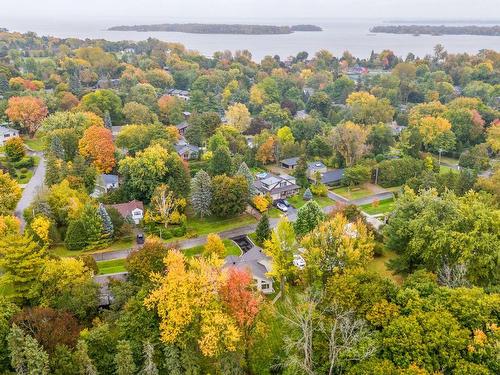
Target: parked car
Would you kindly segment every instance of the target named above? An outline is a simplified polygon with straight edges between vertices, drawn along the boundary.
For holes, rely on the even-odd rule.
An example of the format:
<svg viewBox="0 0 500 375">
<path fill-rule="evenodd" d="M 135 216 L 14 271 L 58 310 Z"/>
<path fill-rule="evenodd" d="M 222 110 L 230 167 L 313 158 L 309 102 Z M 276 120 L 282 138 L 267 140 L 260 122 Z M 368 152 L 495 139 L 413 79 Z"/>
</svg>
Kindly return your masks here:
<svg viewBox="0 0 500 375">
<path fill-rule="evenodd" d="M 285 199 L 277 199 L 275 202 L 275 204 L 281 203 L 282 204 L 286 206 L 286 207 L 290 207 L 292 205 Z"/>
<path fill-rule="evenodd" d="M 144 244 L 144 234 L 140 233 L 138 234 L 137 234 L 136 238 L 136 242 L 139 246 L 140 245 Z"/>
<path fill-rule="evenodd" d="M 280 202 L 279 201 L 276 205 L 277 208 L 283 212 L 287 212 L 288 211 L 288 207 L 284 204 Z"/>
</svg>

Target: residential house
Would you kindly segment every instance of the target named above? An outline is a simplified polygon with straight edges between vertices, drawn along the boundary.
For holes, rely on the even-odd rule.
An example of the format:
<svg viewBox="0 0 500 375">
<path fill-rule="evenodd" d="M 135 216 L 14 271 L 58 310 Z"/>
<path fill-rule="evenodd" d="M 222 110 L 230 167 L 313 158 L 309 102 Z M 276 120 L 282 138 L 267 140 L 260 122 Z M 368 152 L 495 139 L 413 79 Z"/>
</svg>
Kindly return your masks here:
<svg viewBox="0 0 500 375">
<path fill-rule="evenodd" d="M 190 95 L 189 91 L 185 90 L 175 89 L 170 89 L 165 92 L 169 95 L 174 96 L 184 101 L 188 101 L 190 99 Z"/>
<path fill-rule="evenodd" d="M 297 119 L 302 120 L 308 118 L 309 116 L 306 111 L 307 110 L 300 110 L 299 112 L 298 110 L 294 117 L 294 119 Z"/>
<path fill-rule="evenodd" d="M 392 122 L 388 124 L 389 128 L 390 128 L 393 135 L 394 136 L 399 136 L 406 127 L 404 126 L 400 126 L 396 121 L 392 121 Z"/>
<path fill-rule="evenodd" d="M 274 292 L 273 285 L 273 281 L 267 274 L 271 271 L 272 259 L 265 254 L 261 248 L 255 246 L 241 256 L 234 256 L 232 255 L 225 258 L 225 262 L 222 268 L 230 268 L 232 267 L 243 270 L 247 270 L 251 273 L 252 277 L 256 283 L 256 289 L 265 294 L 269 294 Z"/>
<path fill-rule="evenodd" d="M 296 183 L 296 179 L 293 177 L 286 174 L 275 175 L 268 173 L 257 175 L 258 179 L 254 181 L 254 186 L 257 190 L 263 194 L 269 194 L 273 200 L 282 199 L 292 196 L 298 193 L 300 188 Z"/>
<path fill-rule="evenodd" d="M 297 165 L 300 158 L 298 157 L 294 157 L 290 158 L 284 159 L 280 161 L 281 167 L 292 170 L 296 168 Z"/>
<path fill-rule="evenodd" d="M 184 121 L 177 125 L 176 126 L 176 127 L 180 135 L 183 137 L 185 136 L 185 133 L 188 127 L 189 127 L 189 123 L 186 121 Z"/>
<path fill-rule="evenodd" d="M 9 124 L 3 124 L 1 125 L 0 126 L 0 146 L 3 146 L 8 139 L 19 136 L 19 131 L 15 129 L 13 129 L 7 126 Z"/>
<path fill-rule="evenodd" d="M 98 197 L 106 193 L 119 187 L 119 179 L 117 175 L 109 174 L 102 174 L 97 177 L 94 191 L 92 194 L 93 197 Z"/>
<path fill-rule="evenodd" d="M 331 170 L 327 170 L 325 173 L 321 173 L 321 183 L 331 186 L 339 185 L 341 183 L 344 173 L 344 169 L 335 169 Z"/>
<path fill-rule="evenodd" d="M 115 89 L 119 88 L 120 84 L 120 79 L 99 79 L 97 83 L 97 88 L 100 89 Z"/>
<path fill-rule="evenodd" d="M 144 204 L 140 201 L 135 200 L 125 203 L 115 204 L 108 206 L 117 210 L 124 219 L 129 220 L 135 223 L 135 224 L 139 224 L 142 219 L 143 219 L 144 215 Z"/>
<path fill-rule="evenodd" d="M 200 149 L 198 146 L 192 145 L 186 142 L 187 141 L 180 140 L 174 147 L 179 156 L 181 156 L 185 161 L 189 160 L 196 159 L 199 157 L 200 153 Z"/>
<path fill-rule="evenodd" d="M 321 173 L 322 174 L 327 172 L 327 168 L 322 161 L 315 161 L 314 162 L 310 162 L 308 163 L 307 176 L 310 178 L 314 178 L 317 172 Z"/>
</svg>

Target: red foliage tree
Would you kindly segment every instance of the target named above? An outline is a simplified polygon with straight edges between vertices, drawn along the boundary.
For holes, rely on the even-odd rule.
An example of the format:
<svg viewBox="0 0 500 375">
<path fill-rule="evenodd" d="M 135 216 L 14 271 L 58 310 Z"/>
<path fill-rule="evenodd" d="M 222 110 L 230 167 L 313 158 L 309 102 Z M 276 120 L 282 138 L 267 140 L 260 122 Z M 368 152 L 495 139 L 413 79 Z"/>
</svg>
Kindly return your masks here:
<svg viewBox="0 0 500 375">
<path fill-rule="evenodd" d="M 90 158 L 98 171 L 102 173 L 109 173 L 115 165 L 116 163 L 114 155 L 115 149 L 113 142 L 112 135 L 110 130 L 101 126 L 94 125 L 85 130 L 84 134 L 79 143 L 79 149 L 82 156 Z"/>
<path fill-rule="evenodd" d="M 9 99 L 7 108 L 5 112 L 9 118 L 9 120 L 20 124 L 24 127 L 30 136 L 33 137 L 39 127 L 42 120 L 47 116 L 48 112 L 47 108 L 42 100 L 38 98 L 29 96 L 23 97 L 13 97 Z"/>
</svg>

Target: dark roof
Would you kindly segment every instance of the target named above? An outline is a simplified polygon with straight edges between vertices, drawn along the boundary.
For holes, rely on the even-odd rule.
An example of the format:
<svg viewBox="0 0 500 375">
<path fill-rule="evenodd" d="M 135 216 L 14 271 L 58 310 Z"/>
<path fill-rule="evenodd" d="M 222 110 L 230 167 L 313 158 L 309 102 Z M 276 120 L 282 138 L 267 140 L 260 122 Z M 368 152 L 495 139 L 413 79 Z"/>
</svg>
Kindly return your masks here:
<svg viewBox="0 0 500 375">
<path fill-rule="evenodd" d="M 323 184 L 327 184 L 335 182 L 339 182 L 342 178 L 344 174 L 344 169 L 335 169 L 326 172 L 322 174 L 321 181 Z"/>
<path fill-rule="evenodd" d="M 179 130 L 186 129 L 189 125 L 189 123 L 185 121 L 181 122 L 180 124 L 176 125 L 176 128 Z"/>
<path fill-rule="evenodd" d="M 297 165 L 298 161 L 299 161 L 299 157 L 291 157 L 293 158 L 289 158 L 281 160 L 281 164 L 284 164 L 289 166 L 293 166 Z"/>
</svg>

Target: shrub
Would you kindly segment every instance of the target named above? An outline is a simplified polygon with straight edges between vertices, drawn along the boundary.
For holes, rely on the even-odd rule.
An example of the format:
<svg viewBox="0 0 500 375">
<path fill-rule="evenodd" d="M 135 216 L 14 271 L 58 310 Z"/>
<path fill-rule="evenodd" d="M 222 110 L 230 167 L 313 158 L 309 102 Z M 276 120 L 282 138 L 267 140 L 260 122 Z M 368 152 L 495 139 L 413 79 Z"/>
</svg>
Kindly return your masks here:
<svg viewBox="0 0 500 375">
<path fill-rule="evenodd" d="M 328 193 L 328 188 L 325 184 L 319 183 L 320 184 L 315 184 L 310 186 L 310 189 L 313 195 L 317 196 L 326 197 Z"/>
<path fill-rule="evenodd" d="M 34 165 L 34 158 L 32 157 L 25 157 L 20 160 L 16 162 L 13 163 L 14 168 L 18 169 L 25 168 L 32 168 Z"/>
<path fill-rule="evenodd" d="M 5 143 L 5 153 L 9 161 L 13 162 L 17 162 L 22 159 L 25 155 L 25 149 L 24 144 L 21 138 L 19 137 L 15 137 L 8 139 Z"/>
</svg>

